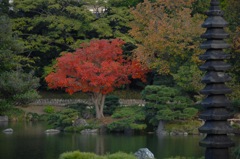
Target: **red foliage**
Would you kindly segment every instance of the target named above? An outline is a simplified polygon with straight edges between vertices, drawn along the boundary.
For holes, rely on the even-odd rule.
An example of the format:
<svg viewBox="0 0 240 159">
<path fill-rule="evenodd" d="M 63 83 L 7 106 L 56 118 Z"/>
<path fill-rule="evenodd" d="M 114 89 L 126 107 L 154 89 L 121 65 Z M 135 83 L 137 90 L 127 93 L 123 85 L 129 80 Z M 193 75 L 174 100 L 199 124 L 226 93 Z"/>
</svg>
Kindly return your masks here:
<svg viewBox="0 0 240 159">
<path fill-rule="evenodd" d="M 73 53 L 64 53 L 61 57 L 57 58 L 57 62 L 55 66 L 55 72 L 50 73 L 45 79 L 49 87 L 54 89 L 59 88 L 63 88 L 67 92 L 71 94 L 78 91 L 98 93 L 107 94 L 113 91 L 117 87 L 130 83 L 129 76 L 135 79 L 138 78 L 145 82 L 145 76 L 147 69 L 142 66 L 139 62 L 127 60 L 123 58 L 121 46 L 125 43 L 123 41 L 118 39 L 113 40 L 93 40 L 88 44 L 86 43 L 82 44 L 82 48 L 78 49 Z"/>
</svg>

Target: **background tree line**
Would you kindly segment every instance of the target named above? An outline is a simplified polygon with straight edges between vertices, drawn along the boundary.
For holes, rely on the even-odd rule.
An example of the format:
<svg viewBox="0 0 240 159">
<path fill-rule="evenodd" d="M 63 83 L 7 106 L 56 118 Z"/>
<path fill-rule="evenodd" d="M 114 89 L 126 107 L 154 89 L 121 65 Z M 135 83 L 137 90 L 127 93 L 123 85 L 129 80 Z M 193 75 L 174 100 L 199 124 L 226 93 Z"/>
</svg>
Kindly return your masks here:
<svg viewBox="0 0 240 159">
<path fill-rule="evenodd" d="M 202 64 L 198 59 L 198 55 L 204 52 L 198 48 L 201 42 L 200 35 L 205 31 L 201 27 L 205 17 L 203 13 L 208 9 L 210 0 L 191 0 L 185 1 L 181 0 L 176 2 L 159 0 L 110 0 L 106 1 L 84 0 L 79 1 L 71 0 L 15 0 L 10 5 L 8 0 L 3 0 L 0 2 L 1 8 L 1 28 L 0 32 L 1 40 L 1 52 L 0 57 L 1 61 L 0 70 L 0 76 L 9 78 L 1 81 L 12 81 L 9 85 L 21 82 L 12 79 L 22 79 L 15 77 L 11 78 L 5 75 L 5 73 L 10 73 L 26 74 L 34 81 L 28 85 L 23 85 L 27 88 L 32 88 L 32 92 L 37 88 L 46 89 L 46 84 L 43 78 L 51 71 L 56 58 L 60 56 L 62 52 L 72 52 L 78 48 L 81 43 L 88 42 L 94 39 L 111 39 L 120 38 L 126 42 L 123 48 L 125 57 L 136 58 L 151 69 L 147 79 L 147 84 L 165 85 L 171 87 L 175 87 L 185 92 L 196 102 L 200 97 L 198 92 L 202 87 L 200 80 L 202 76 L 202 72 L 197 67 Z M 239 19 L 240 15 L 240 7 L 237 0 L 221 0 L 221 4 L 222 8 L 225 12 L 225 18 L 229 23 L 228 31 L 230 35 L 229 43 L 232 44 L 232 48 L 228 50 L 232 57 L 229 61 L 233 66 L 230 72 L 233 79 L 229 85 L 235 92 L 230 96 L 234 99 L 238 99 L 240 87 L 239 82 L 239 59 L 240 39 L 239 35 L 240 31 Z M 89 5 L 96 8 L 101 6 L 105 8 L 103 12 L 99 13 L 97 12 L 93 13 L 88 10 Z M 8 98 L 13 96 L 11 93 L 4 97 L 3 93 L 5 88 L 10 92 L 8 87 L 6 87 L 7 83 L 3 83 L 1 90 L 1 97 Z M 138 81 L 134 81 L 135 88 Z M 40 86 L 37 84 L 40 78 Z M 26 77 L 22 77 L 24 82 Z"/>
</svg>

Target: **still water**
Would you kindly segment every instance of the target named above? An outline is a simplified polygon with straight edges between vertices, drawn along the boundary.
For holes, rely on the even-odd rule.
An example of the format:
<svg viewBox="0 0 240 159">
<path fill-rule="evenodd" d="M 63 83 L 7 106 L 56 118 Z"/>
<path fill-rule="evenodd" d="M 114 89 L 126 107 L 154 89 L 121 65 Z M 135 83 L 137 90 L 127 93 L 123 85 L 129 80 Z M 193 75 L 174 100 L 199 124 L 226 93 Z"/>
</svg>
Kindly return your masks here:
<svg viewBox="0 0 240 159">
<path fill-rule="evenodd" d="M 198 136 L 157 136 L 153 134 L 149 135 L 92 135 L 84 135 L 73 133 L 61 133 L 54 135 L 47 135 L 43 132 L 48 128 L 44 124 L 40 123 L 29 123 L 10 123 L 6 124 L 0 123 L 0 159 L 58 159 L 59 155 L 60 154 L 67 151 L 79 150 L 83 152 L 93 152 L 99 154 L 113 153 L 115 152 L 122 151 L 128 153 L 132 153 L 136 152 L 140 148 L 147 147 L 154 154 L 157 159 L 162 159 L 173 156 L 177 156 L 200 157 L 204 155 L 204 149 L 198 146 L 198 142 L 202 138 Z M 5 134 L 1 131 L 10 127 L 14 129 L 14 132 L 11 134 Z"/>
</svg>

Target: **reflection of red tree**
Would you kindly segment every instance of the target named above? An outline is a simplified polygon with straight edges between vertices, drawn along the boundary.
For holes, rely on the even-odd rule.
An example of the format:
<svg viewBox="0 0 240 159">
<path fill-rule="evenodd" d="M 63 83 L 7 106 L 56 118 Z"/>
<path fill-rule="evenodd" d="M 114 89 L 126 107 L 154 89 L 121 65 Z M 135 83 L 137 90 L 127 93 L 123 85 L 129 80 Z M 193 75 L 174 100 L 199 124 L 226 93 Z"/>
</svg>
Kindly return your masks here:
<svg viewBox="0 0 240 159">
<path fill-rule="evenodd" d="M 130 76 L 134 79 L 140 79 L 145 82 L 145 73 L 148 71 L 138 62 L 123 58 L 121 46 L 125 43 L 121 40 L 117 39 L 111 41 L 107 40 L 92 40 L 89 45 L 86 43 L 82 44 L 82 48 L 78 49 L 73 53 L 66 53 L 57 59 L 57 63 L 54 67 L 55 71 L 51 73 L 45 78 L 49 87 L 54 89 L 57 88 L 61 88 L 65 89 L 68 93 L 72 94 L 79 91 L 91 93 L 91 97 L 96 109 L 96 117 L 99 118 L 104 117 L 103 112 L 103 107 L 105 99 L 106 94 L 110 93 L 117 87 L 130 83 L 129 76 Z"/>
<path fill-rule="evenodd" d="M 106 147 L 104 140 L 105 142 L 104 136 L 100 136 L 96 138 L 96 140 L 95 153 L 100 155 L 104 155 L 105 153 L 105 145 Z"/>
</svg>

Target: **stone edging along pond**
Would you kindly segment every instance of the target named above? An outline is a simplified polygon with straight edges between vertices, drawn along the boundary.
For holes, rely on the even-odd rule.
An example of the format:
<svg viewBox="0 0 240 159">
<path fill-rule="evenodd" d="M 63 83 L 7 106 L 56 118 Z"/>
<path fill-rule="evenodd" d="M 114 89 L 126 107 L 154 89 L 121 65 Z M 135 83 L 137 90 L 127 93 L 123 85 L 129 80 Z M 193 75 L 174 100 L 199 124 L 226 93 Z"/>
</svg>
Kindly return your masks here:
<svg viewBox="0 0 240 159">
<path fill-rule="evenodd" d="M 64 106 L 68 104 L 81 103 L 92 104 L 92 102 L 90 100 L 86 99 L 38 99 L 36 100 L 30 104 L 28 105 L 33 105 L 44 106 L 48 105 L 57 106 Z M 136 105 L 143 106 L 145 105 L 145 101 L 140 99 L 120 99 L 119 101 L 121 105 L 127 106 Z"/>
</svg>

